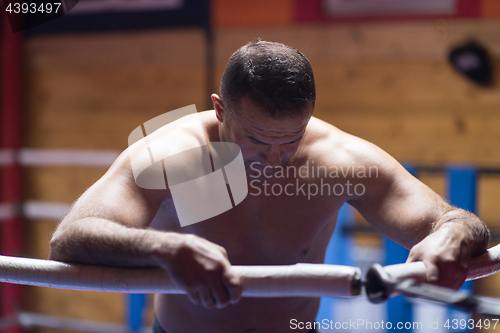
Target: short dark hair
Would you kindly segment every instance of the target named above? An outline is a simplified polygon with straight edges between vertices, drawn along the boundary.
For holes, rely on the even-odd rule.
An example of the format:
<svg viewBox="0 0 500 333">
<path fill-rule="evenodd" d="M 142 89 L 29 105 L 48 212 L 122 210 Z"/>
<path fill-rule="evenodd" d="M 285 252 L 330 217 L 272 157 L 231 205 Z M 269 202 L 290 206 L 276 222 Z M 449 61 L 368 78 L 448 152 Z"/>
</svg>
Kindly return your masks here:
<svg viewBox="0 0 500 333">
<path fill-rule="evenodd" d="M 222 100 L 226 109 L 235 109 L 242 97 L 248 96 L 250 100 L 273 118 L 282 118 L 301 114 L 310 101 L 314 107 L 316 95 L 314 78 L 312 68 L 306 57 L 300 52 L 294 48 L 280 43 L 256 40 L 241 47 L 231 56 L 226 66 L 220 85 L 220 91 Z"/>
</svg>

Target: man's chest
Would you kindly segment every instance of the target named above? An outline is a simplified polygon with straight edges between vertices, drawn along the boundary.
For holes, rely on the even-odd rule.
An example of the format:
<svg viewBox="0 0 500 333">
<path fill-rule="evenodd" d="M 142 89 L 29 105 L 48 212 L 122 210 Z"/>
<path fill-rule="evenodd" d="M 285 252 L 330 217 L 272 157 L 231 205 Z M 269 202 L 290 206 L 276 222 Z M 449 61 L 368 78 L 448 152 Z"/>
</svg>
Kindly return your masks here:
<svg viewBox="0 0 500 333">
<path fill-rule="evenodd" d="M 253 193 L 249 185 L 249 194 L 240 204 L 221 214 L 195 224 L 181 228 L 175 217 L 175 204 L 171 201 L 166 201 L 162 208 L 169 214 L 164 214 L 164 220 L 162 224 L 169 225 L 166 229 L 186 233 L 192 233 L 205 238 L 226 248 L 232 262 L 240 264 L 290 264 L 300 261 L 313 261 L 322 256 L 335 225 L 338 212 L 343 203 L 342 198 L 323 195 L 318 195 L 314 197 L 301 195 L 290 195 L 293 184 L 286 187 L 289 183 L 279 182 L 265 184 L 270 192 Z M 284 190 L 279 192 L 277 183 Z M 307 183 L 302 188 L 308 191 Z M 299 189 L 302 184 L 298 183 Z"/>
</svg>

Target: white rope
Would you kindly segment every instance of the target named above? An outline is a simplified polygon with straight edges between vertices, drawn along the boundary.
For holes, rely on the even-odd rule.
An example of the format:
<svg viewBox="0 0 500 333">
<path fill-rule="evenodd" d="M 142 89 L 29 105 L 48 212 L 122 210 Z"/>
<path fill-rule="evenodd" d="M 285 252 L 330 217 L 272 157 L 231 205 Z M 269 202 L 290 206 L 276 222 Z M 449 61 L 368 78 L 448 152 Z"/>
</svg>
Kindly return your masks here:
<svg viewBox="0 0 500 333">
<path fill-rule="evenodd" d="M 15 327 L 20 325 L 25 328 L 30 329 L 37 327 L 50 328 L 60 330 L 74 330 L 86 332 L 105 333 L 127 333 L 129 331 L 125 325 L 121 325 L 87 320 L 72 319 L 27 312 L 22 312 L 17 315 L 16 325 L 10 325 Z"/>
<path fill-rule="evenodd" d="M 129 293 L 165 293 L 180 294 L 184 293 L 170 279 L 165 270 L 159 268 L 149 269 L 128 269 L 76 264 L 69 264 L 56 261 L 0 256 L 0 282 L 66 289 Z M 254 297 L 320 297 L 324 296 L 339 297 L 355 296 L 360 293 L 356 287 L 361 273 L 359 268 L 346 266 L 315 264 L 297 264 L 278 266 L 233 266 L 234 271 L 241 277 L 243 289 L 243 296 Z"/>
<path fill-rule="evenodd" d="M 180 294 L 184 293 L 170 279 L 165 270 L 159 268 L 149 269 L 129 269 L 65 263 L 47 260 L 0 256 L 0 282 L 76 290 L 89 290 L 105 292 L 138 293 L 165 293 Z M 241 277 L 243 288 L 243 297 L 345 297 L 359 295 L 360 268 L 355 267 L 319 264 L 296 264 L 279 266 L 233 266 L 234 271 Z M 500 244 L 471 261 L 467 280 L 477 279 L 494 274 L 500 271 Z M 420 261 L 415 263 L 393 265 L 384 267 L 385 271 L 393 281 L 402 281 L 410 278 L 415 279 L 419 282 L 424 282 L 426 273 L 425 265 Z"/>
<path fill-rule="evenodd" d="M 16 162 L 24 166 L 74 166 L 97 167 L 109 167 L 119 155 L 119 151 L 74 150 L 54 149 L 36 149 L 25 148 L 17 150 L 7 149 L 0 150 L 0 166 L 6 166 L 14 164 Z"/>
<path fill-rule="evenodd" d="M 27 218 L 31 219 L 54 220 L 59 221 L 69 212 L 70 206 L 69 204 L 61 203 L 54 203 L 30 200 L 23 203 L 21 208 L 19 205 L 7 203 L 0 203 L 0 222 L 22 215 Z"/>
<path fill-rule="evenodd" d="M 23 166 L 32 167 L 80 166 L 83 167 L 103 167 L 108 168 L 115 160 L 119 155 L 118 151 L 75 150 L 52 149 L 36 149 L 24 148 L 19 150 L 7 149 L 0 149 L 0 167 L 6 167 L 18 163 Z M 0 203 L 0 222 L 13 218 L 21 214 L 30 219 L 39 219 L 60 220 L 66 215 L 69 210 L 70 205 L 63 203 L 55 203 L 36 201 L 28 201 L 22 204 L 22 208 L 18 205 L 10 203 Z"/>
<path fill-rule="evenodd" d="M 23 205 L 23 213 L 26 218 L 33 219 L 59 220 L 60 220 L 69 212 L 70 206 L 69 204 L 59 203 L 55 203 L 36 201 L 26 201 Z"/>
<path fill-rule="evenodd" d="M 467 277 L 467 281 L 474 280 L 492 275 L 500 271 L 500 244 L 489 249 L 483 254 L 473 259 L 470 264 Z M 398 282 L 409 279 L 413 279 L 420 283 L 425 282 L 426 278 L 426 268 L 423 262 L 415 262 L 413 263 L 384 266 L 384 270 L 393 280 Z"/>
</svg>

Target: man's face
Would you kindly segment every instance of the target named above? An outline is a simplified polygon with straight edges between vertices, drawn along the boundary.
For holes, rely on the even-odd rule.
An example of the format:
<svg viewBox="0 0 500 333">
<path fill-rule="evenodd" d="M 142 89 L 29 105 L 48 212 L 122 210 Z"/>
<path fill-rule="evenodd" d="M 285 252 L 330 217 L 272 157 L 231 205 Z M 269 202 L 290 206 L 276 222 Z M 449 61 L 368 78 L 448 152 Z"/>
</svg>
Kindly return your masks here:
<svg viewBox="0 0 500 333">
<path fill-rule="evenodd" d="M 233 114 L 229 115 L 229 126 L 227 126 L 227 110 L 225 116 L 226 120 L 221 125 L 220 133 L 221 135 L 221 140 L 232 142 L 238 144 L 242 151 L 246 167 L 251 177 L 250 164 L 253 169 L 258 169 L 262 170 L 266 167 L 272 167 L 281 166 L 288 162 L 292 156 L 296 153 L 299 147 L 307 125 L 312 113 L 312 103 L 307 106 L 300 115 L 278 119 L 274 119 L 265 113 L 246 96 L 241 99 L 240 103 L 236 106 L 237 110 L 232 110 Z"/>
</svg>

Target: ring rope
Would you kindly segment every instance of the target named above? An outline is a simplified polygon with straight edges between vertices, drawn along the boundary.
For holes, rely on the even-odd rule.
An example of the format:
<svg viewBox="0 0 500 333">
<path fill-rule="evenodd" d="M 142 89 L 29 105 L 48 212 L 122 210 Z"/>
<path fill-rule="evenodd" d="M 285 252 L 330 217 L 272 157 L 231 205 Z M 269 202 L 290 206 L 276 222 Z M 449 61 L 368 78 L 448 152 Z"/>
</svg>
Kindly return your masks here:
<svg viewBox="0 0 500 333">
<path fill-rule="evenodd" d="M 56 261 L 5 256 L 0 256 L 0 282 L 65 289 L 129 293 L 164 293 L 181 294 L 185 293 L 172 282 L 164 269 L 158 268 L 143 269 L 117 268 L 111 267 L 64 263 Z M 240 276 L 243 288 L 243 296 L 250 297 L 320 297 L 325 296 L 340 297 L 354 296 L 360 293 L 360 286 L 361 270 L 356 267 L 333 265 L 300 263 L 293 265 L 271 266 L 232 266 L 236 274 Z"/>
<path fill-rule="evenodd" d="M 500 271 L 500 244 L 489 249 L 481 255 L 471 260 L 466 280 L 469 281 L 474 280 L 492 275 Z M 426 268 L 423 262 L 412 262 L 403 264 L 389 265 L 384 267 L 384 270 L 394 282 L 398 282 L 413 278 L 417 283 L 422 283 L 426 281 Z"/>
<path fill-rule="evenodd" d="M 183 294 L 184 292 L 171 281 L 166 271 L 160 268 L 136 269 L 63 263 L 58 261 L 0 256 L 0 282 L 65 289 L 129 293 L 162 293 Z M 359 295 L 361 287 L 360 283 L 361 273 L 359 268 L 355 267 L 334 265 L 301 263 L 293 265 L 265 266 L 232 266 L 236 274 L 240 276 L 243 288 L 243 296 L 248 297 L 346 297 Z M 473 280 L 491 275 L 500 271 L 500 244 L 489 249 L 482 255 L 471 260 L 467 280 Z M 414 279 L 418 282 L 425 282 L 426 270 L 423 262 L 385 266 L 384 269 L 393 281 L 402 281 L 406 279 Z"/>
</svg>

